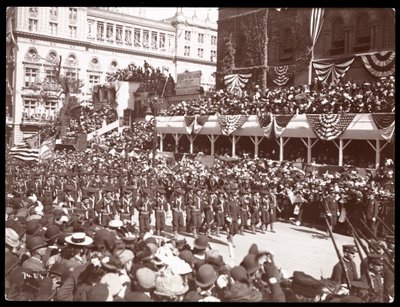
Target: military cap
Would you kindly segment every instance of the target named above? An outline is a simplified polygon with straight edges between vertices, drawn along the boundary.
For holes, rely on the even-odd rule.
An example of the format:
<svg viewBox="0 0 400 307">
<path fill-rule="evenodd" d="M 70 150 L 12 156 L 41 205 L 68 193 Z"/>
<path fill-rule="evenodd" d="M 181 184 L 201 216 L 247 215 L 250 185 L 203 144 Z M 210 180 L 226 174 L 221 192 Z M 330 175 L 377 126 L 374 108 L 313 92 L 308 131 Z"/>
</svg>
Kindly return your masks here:
<svg viewBox="0 0 400 307">
<path fill-rule="evenodd" d="M 383 257 L 381 255 L 375 254 L 369 254 L 368 257 L 368 263 L 370 264 L 379 265 L 383 265 Z"/>
<path fill-rule="evenodd" d="M 344 254 L 345 252 L 354 254 L 357 253 L 357 249 L 356 249 L 355 245 L 349 244 L 348 245 L 344 245 L 342 246 Z"/>
</svg>

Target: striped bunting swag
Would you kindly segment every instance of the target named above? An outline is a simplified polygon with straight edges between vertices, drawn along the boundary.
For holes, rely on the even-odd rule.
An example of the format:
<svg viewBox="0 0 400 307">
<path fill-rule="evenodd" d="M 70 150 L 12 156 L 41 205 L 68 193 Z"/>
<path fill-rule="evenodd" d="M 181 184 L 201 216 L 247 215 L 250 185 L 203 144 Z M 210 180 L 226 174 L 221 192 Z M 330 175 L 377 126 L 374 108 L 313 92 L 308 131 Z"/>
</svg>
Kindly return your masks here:
<svg viewBox="0 0 400 307">
<path fill-rule="evenodd" d="M 272 114 L 265 114 L 259 113 L 257 116 L 258 121 L 260 126 L 264 131 L 264 136 L 268 138 L 270 137 L 272 129 L 273 123 L 273 119 Z"/>
<path fill-rule="evenodd" d="M 380 133 L 382 137 L 386 140 L 391 140 L 393 136 L 394 132 L 395 124 L 395 114 L 376 114 L 372 113 L 371 115 L 375 124 L 379 130 Z"/>
<path fill-rule="evenodd" d="M 190 134 L 192 133 L 194 124 L 195 122 L 195 116 L 185 116 L 184 119 L 185 119 L 186 129 L 187 133 Z"/>
<path fill-rule="evenodd" d="M 233 92 L 236 89 L 242 90 L 245 86 L 250 78 L 251 78 L 252 74 L 230 74 L 224 76 L 224 82 L 226 87 L 229 92 Z"/>
<path fill-rule="evenodd" d="M 27 143 L 23 142 L 24 143 L 15 144 L 17 145 L 12 148 L 11 148 L 9 153 L 10 157 L 16 158 L 25 161 L 38 161 L 39 155 L 39 149 L 37 148 L 30 148 L 30 147 Z"/>
<path fill-rule="evenodd" d="M 385 77 L 393 75 L 395 71 L 395 53 L 391 51 L 386 52 L 381 52 L 370 55 L 365 55 L 361 56 L 362 62 L 363 60 L 364 65 L 369 72 L 376 77 Z"/>
<path fill-rule="evenodd" d="M 229 135 L 242 126 L 246 121 L 248 117 L 247 115 L 218 115 L 217 118 L 222 130 L 222 134 L 227 135 Z"/>
<path fill-rule="evenodd" d="M 325 140 L 331 140 L 335 139 L 341 135 L 347 128 L 354 118 L 356 114 L 324 114 L 314 115 L 306 114 L 306 117 L 311 127 L 314 132 L 320 139 Z"/>
<path fill-rule="evenodd" d="M 288 70 L 289 66 L 287 65 L 283 66 L 277 66 L 274 68 L 276 76 L 273 80 L 273 81 L 276 85 L 281 86 L 285 85 L 289 80 L 290 79 L 288 76 Z"/>
<path fill-rule="evenodd" d="M 276 115 L 273 117 L 274 121 L 274 131 L 275 135 L 277 138 L 280 137 L 286 128 L 286 127 L 290 121 L 292 119 L 293 115 Z"/>
<path fill-rule="evenodd" d="M 207 121 L 209 117 L 208 115 L 196 115 L 196 120 L 194 121 L 193 132 L 193 133 L 198 134 L 200 132 L 204 125 Z"/>
</svg>

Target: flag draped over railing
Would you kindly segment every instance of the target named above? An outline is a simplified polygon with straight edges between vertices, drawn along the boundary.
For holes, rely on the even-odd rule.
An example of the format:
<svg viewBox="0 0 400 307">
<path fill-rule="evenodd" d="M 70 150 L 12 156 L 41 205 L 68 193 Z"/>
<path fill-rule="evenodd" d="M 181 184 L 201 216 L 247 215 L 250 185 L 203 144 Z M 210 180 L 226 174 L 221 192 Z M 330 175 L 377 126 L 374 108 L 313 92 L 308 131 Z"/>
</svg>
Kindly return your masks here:
<svg viewBox="0 0 400 307">
<path fill-rule="evenodd" d="M 324 82 L 328 82 L 330 77 L 331 77 L 331 81 L 333 82 L 343 77 L 349 69 L 354 60 L 354 58 L 342 63 L 313 63 L 313 66 L 315 70 L 319 80 Z"/>
<path fill-rule="evenodd" d="M 228 136 L 236 130 L 240 128 L 247 120 L 248 116 L 246 115 L 218 115 L 218 121 L 221 127 L 223 136 L 224 135 L 228 135 Z"/>
<path fill-rule="evenodd" d="M 314 132 L 320 139 L 329 141 L 338 138 L 347 128 L 354 118 L 356 114 L 320 114 L 316 115 L 306 114 L 306 117 L 311 127 Z"/>
<path fill-rule="evenodd" d="M 378 128 L 381 135 L 384 139 L 390 141 L 392 138 L 394 133 L 395 125 L 395 114 L 376 114 L 372 113 L 371 115 L 374 122 L 377 127 Z"/>
</svg>

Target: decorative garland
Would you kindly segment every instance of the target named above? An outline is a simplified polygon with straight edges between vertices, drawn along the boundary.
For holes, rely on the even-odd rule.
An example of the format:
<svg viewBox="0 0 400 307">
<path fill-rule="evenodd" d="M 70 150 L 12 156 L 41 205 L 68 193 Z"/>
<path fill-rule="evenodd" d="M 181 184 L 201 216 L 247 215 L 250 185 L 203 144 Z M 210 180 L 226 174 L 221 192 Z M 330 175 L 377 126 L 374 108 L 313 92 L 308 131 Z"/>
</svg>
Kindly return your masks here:
<svg viewBox="0 0 400 307">
<path fill-rule="evenodd" d="M 395 52 L 389 51 L 385 52 L 381 52 L 370 55 L 360 56 L 367 70 L 373 75 L 377 77 L 385 77 L 393 75 L 395 71 Z"/>
</svg>

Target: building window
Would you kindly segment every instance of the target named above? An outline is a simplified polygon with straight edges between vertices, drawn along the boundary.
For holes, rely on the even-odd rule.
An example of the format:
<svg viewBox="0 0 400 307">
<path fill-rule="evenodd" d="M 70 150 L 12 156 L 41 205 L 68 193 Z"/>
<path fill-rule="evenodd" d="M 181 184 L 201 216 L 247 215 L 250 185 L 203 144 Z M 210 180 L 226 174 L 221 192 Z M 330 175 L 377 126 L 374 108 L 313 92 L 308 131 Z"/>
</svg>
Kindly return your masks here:
<svg viewBox="0 0 400 307">
<path fill-rule="evenodd" d="M 204 34 L 200 33 L 198 35 L 198 43 L 204 43 Z"/>
<path fill-rule="evenodd" d="M 211 45 L 215 45 L 213 46 L 217 45 L 217 36 L 212 35 L 211 38 Z"/>
<path fill-rule="evenodd" d="M 334 18 L 332 22 L 332 47 L 329 54 L 333 55 L 340 54 L 344 52 L 345 41 L 344 37 L 343 20 L 340 18 Z"/>
<path fill-rule="evenodd" d="M 38 75 L 38 70 L 39 69 L 35 68 L 26 67 L 25 70 L 25 87 L 28 87 L 36 83 Z"/>
<path fill-rule="evenodd" d="M 153 32 L 152 30 L 152 42 L 151 40 L 152 49 L 157 49 L 158 41 L 157 36 L 157 32 Z"/>
<path fill-rule="evenodd" d="M 189 31 L 185 31 L 185 39 L 186 41 L 190 41 L 191 39 L 191 32 Z"/>
<path fill-rule="evenodd" d="M 46 101 L 46 103 L 44 105 L 44 114 L 47 120 L 51 120 L 55 119 L 56 113 L 56 101 Z"/>
<path fill-rule="evenodd" d="M 77 27 L 75 26 L 69 26 L 69 36 L 73 38 L 76 38 L 77 36 Z"/>
<path fill-rule="evenodd" d="M 49 23 L 50 33 L 52 35 L 57 35 L 58 24 L 53 22 L 51 22 Z"/>
<path fill-rule="evenodd" d="M 58 13 L 58 7 L 50 7 L 50 17 L 57 17 Z"/>
<path fill-rule="evenodd" d="M 33 32 L 37 32 L 38 28 L 37 29 L 38 21 L 35 19 L 29 19 L 29 31 Z"/>
<path fill-rule="evenodd" d="M 106 35 L 107 41 L 112 42 L 114 41 L 114 25 L 112 24 L 107 24 L 107 30 Z"/>
<path fill-rule="evenodd" d="M 132 30 L 130 29 L 125 29 L 125 44 L 128 45 L 132 45 Z"/>
<path fill-rule="evenodd" d="M 147 30 L 143 30 L 143 47 L 148 48 L 149 48 L 149 31 Z"/>
<path fill-rule="evenodd" d="M 51 82 L 49 83 L 54 83 L 58 82 L 56 80 L 56 73 L 54 69 L 46 69 L 46 81 Z"/>
<path fill-rule="evenodd" d="M 199 58 L 203 58 L 204 53 L 204 49 L 202 48 L 198 48 L 198 56 Z"/>
<path fill-rule="evenodd" d="M 75 8 L 69 8 L 69 20 L 71 20 L 76 21 L 77 19 L 77 9 Z"/>
<path fill-rule="evenodd" d="M 123 40 L 123 35 L 122 37 L 123 30 L 121 25 L 117 25 L 116 28 L 116 42 L 120 44 L 122 44 Z"/>
<path fill-rule="evenodd" d="M 211 50 L 210 59 L 211 62 L 216 62 L 216 50 Z"/>
<path fill-rule="evenodd" d="M 26 118 L 30 118 L 34 116 L 36 112 L 37 102 L 35 99 L 29 98 L 25 98 L 24 100 L 24 104 L 23 117 Z"/>
<path fill-rule="evenodd" d="M 161 50 L 165 50 L 165 40 L 166 38 L 164 33 L 160 33 L 160 46 L 159 46 Z"/>
<path fill-rule="evenodd" d="M 185 46 L 184 49 L 184 56 L 190 56 L 190 46 Z"/>
<path fill-rule="evenodd" d="M 95 85 L 100 83 L 100 76 L 98 75 L 89 75 L 89 89 L 92 90 Z"/>
<path fill-rule="evenodd" d="M 134 46 L 137 47 L 141 47 L 141 30 L 136 28 L 134 30 Z"/>
<path fill-rule="evenodd" d="M 68 80 L 73 81 L 77 80 L 77 72 L 75 71 L 66 71 L 65 76 Z"/>
<path fill-rule="evenodd" d="M 97 22 L 97 40 L 103 41 L 104 39 L 104 23 L 102 22 Z"/>
<path fill-rule="evenodd" d="M 370 32 L 368 15 L 366 14 L 362 14 L 357 18 L 356 27 L 356 45 L 369 45 L 370 41 Z"/>
</svg>

